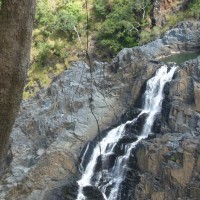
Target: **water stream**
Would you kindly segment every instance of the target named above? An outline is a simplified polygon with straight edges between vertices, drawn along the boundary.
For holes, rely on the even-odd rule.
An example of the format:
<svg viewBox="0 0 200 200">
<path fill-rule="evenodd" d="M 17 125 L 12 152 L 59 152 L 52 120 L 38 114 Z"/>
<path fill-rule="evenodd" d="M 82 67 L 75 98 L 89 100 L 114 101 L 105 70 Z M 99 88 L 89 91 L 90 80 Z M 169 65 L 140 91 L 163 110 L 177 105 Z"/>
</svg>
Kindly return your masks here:
<svg viewBox="0 0 200 200">
<path fill-rule="evenodd" d="M 144 94 L 144 104 L 142 110 L 138 116 L 134 119 L 123 124 L 115 128 L 108 132 L 106 136 L 96 145 L 90 158 L 84 170 L 81 178 L 78 182 L 79 188 L 77 200 L 85 200 L 87 199 L 84 194 L 84 188 L 90 186 L 97 189 L 105 200 L 126 200 L 127 198 L 123 191 L 122 183 L 125 179 L 129 170 L 128 162 L 131 156 L 132 151 L 141 140 L 147 138 L 151 133 L 151 131 L 156 115 L 161 112 L 162 101 L 164 97 L 163 90 L 165 83 L 170 82 L 177 67 L 173 65 L 170 69 L 165 65 L 156 71 L 155 76 L 148 80 L 147 83 L 146 90 Z M 143 118 L 143 123 L 135 132 L 127 131 L 128 127 L 136 127 L 137 125 Z"/>
</svg>

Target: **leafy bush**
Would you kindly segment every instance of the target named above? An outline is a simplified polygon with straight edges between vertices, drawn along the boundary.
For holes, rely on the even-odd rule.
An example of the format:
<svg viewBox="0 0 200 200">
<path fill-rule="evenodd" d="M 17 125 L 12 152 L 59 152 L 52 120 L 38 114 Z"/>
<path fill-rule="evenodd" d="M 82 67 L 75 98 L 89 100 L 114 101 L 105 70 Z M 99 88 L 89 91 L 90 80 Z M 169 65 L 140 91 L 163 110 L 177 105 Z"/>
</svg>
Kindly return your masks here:
<svg viewBox="0 0 200 200">
<path fill-rule="evenodd" d="M 105 0 L 97 0 L 99 1 L 96 0 L 94 3 L 94 12 L 96 16 L 96 17 L 101 19 L 102 17 L 104 19 L 106 15 L 106 9 Z"/>
<path fill-rule="evenodd" d="M 107 51 L 111 56 L 115 55 L 118 51 L 125 47 L 132 47 L 138 44 L 139 34 L 141 30 L 144 26 L 148 25 L 148 20 L 147 22 L 146 17 L 148 13 L 148 6 L 144 8 L 143 6 L 142 9 L 134 4 L 134 0 L 129 1 L 123 0 L 118 0 L 113 6 L 112 11 L 107 15 L 106 19 L 103 23 L 101 28 L 98 34 L 99 48 L 103 50 L 103 49 L 107 49 Z M 144 18 L 137 17 L 140 16 L 144 16 Z M 137 12 L 133 12 L 134 9 Z"/>
<path fill-rule="evenodd" d="M 111 11 L 110 4 L 108 0 L 94 0 L 93 5 L 94 13 L 93 13 L 96 18 L 96 19 L 100 20 L 104 20 L 106 19 L 106 15 L 110 13 Z"/>
<path fill-rule="evenodd" d="M 35 63 L 37 63 L 36 67 L 39 68 L 41 68 L 45 66 L 51 66 L 53 67 L 58 61 L 62 61 L 67 55 L 66 51 L 65 50 L 65 46 L 62 41 L 58 39 L 59 40 L 52 41 L 48 41 L 45 43 L 41 43 L 43 42 L 38 43 L 37 49 L 37 53 L 35 56 Z"/>
<path fill-rule="evenodd" d="M 51 61 L 54 59 L 60 60 L 67 56 L 65 47 L 69 41 L 70 42 L 73 43 L 77 37 L 77 31 L 80 27 L 81 30 L 81 23 L 85 16 L 82 8 L 80 3 L 76 1 L 70 1 L 70 0 L 66 3 L 58 0 L 54 0 L 53 2 L 49 0 L 38 0 L 37 5 L 35 29 L 33 32 L 32 59 L 32 64 L 36 63 L 36 66 L 40 67 L 51 66 L 56 62 Z"/>
<path fill-rule="evenodd" d="M 151 32 L 146 30 L 142 30 L 144 31 L 141 31 L 140 36 L 139 45 L 142 45 L 150 41 L 151 37 L 149 36 L 151 36 Z"/>
<path fill-rule="evenodd" d="M 199 19 L 200 19 L 200 0 L 194 0 L 190 2 L 189 7 L 189 14 L 193 17 Z"/>
<path fill-rule="evenodd" d="M 40 62 L 40 66 L 44 66 L 47 62 L 49 57 L 50 57 L 51 53 L 51 45 L 44 43 L 39 43 L 38 48 L 38 54 L 36 58 L 36 59 L 38 62 L 39 64 Z"/>
<path fill-rule="evenodd" d="M 85 19 L 84 18 L 84 15 L 82 9 L 79 4 L 74 3 L 70 2 L 64 6 L 59 9 L 58 8 L 57 14 L 57 18 L 55 28 L 57 30 L 61 30 L 65 32 L 74 31 L 77 26 L 80 25 L 81 20 Z"/>
<path fill-rule="evenodd" d="M 50 31 L 52 32 L 56 23 L 56 18 L 55 11 L 51 8 L 48 0 L 38 0 L 36 5 L 37 5 L 36 11 L 36 15 L 35 17 L 36 21 L 35 26 L 37 26 L 37 28 L 44 26 L 46 30 Z"/>
</svg>

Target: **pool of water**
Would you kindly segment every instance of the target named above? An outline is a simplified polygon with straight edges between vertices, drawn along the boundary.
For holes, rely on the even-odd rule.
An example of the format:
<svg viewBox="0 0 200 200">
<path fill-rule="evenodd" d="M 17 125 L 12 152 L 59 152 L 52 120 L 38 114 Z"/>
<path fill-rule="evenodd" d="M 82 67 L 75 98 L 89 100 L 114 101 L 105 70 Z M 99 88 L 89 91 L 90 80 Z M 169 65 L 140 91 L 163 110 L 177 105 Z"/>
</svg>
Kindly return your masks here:
<svg viewBox="0 0 200 200">
<path fill-rule="evenodd" d="M 176 62 L 174 63 L 180 64 L 186 61 L 194 59 L 199 56 L 200 56 L 200 52 L 192 52 L 188 53 L 185 53 L 175 54 L 166 58 L 162 59 L 163 62 L 167 63 L 172 62 Z"/>
</svg>

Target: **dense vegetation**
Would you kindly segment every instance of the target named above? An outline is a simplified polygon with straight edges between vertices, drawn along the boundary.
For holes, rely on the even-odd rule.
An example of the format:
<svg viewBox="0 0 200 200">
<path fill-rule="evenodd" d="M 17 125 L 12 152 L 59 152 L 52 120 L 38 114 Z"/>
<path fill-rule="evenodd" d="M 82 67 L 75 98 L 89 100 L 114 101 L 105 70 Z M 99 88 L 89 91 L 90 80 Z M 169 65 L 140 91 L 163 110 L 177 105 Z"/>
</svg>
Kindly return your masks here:
<svg viewBox="0 0 200 200">
<path fill-rule="evenodd" d="M 151 5 L 150 0 L 118 0 L 114 1 L 100 0 L 94 0 L 94 16 L 96 17 L 96 21 L 102 21 L 101 27 L 98 31 L 97 36 L 98 46 L 103 49 L 107 49 L 107 53 L 111 56 L 115 55 L 116 53 L 124 47 L 132 47 L 138 45 L 139 37 L 140 33 L 143 28 L 147 26 L 151 26 L 150 20 L 148 20 L 150 17 Z"/>
<path fill-rule="evenodd" d="M 49 84 L 52 78 L 63 70 L 69 67 L 70 62 L 83 58 L 87 41 L 89 38 L 89 51 L 93 52 L 92 56 L 100 55 L 101 58 L 108 59 L 116 55 L 116 53 L 125 47 L 131 47 L 143 44 L 151 40 L 160 35 L 170 27 L 187 17 L 194 17 L 199 18 L 200 14 L 200 0 L 192 0 L 186 11 L 177 13 L 173 16 L 168 16 L 168 22 L 165 27 L 161 27 L 153 26 L 151 17 L 152 5 L 151 0 L 90 0 L 86 1 L 76 0 L 37 0 L 37 9 L 33 36 L 31 60 L 31 66 L 29 72 L 29 77 L 26 88 L 25 87 L 24 97 L 27 98 L 33 95 L 42 87 Z"/>
<path fill-rule="evenodd" d="M 65 1 L 59 0 L 37 0 L 37 8 L 35 20 L 35 25 L 33 33 L 33 37 L 31 59 L 31 67 L 29 71 L 29 76 L 28 83 L 25 89 L 24 96 L 26 98 L 34 94 L 42 87 L 49 84 L 51 80 L 54 76 L 62 71 L 69 66 L 69 62 L 77 59 L 77 52 L 81 51 L 80 45 L 77 39 L 84 29 L 85 23 L 85 13 L 82 7 L 82 3 L 79 1 L 68 1 L 66 4 Z"/>
</svg>

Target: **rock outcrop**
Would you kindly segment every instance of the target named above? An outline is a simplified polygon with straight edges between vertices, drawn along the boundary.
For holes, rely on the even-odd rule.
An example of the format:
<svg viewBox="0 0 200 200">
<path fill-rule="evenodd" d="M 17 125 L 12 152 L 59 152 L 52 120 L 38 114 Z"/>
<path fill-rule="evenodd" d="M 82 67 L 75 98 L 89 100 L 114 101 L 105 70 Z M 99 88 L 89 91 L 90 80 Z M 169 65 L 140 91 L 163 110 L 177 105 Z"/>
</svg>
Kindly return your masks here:
<svg viewBox="0 0 200 200">
<path fill-rule="evenodd" d="M 152 14 L 151 19 L 152 17 L 152 25 L 155 26 L 155 25 L 161 28 L 162 27 L 166 25 L 170 20 L 172 21 L 176 19 L 172 19 L 177 17 L 176 14 L 179 11 L 184 11 L 188 6 L 189 0 L 154 0 L 152 1 L 153 7 Z"/>
<path fill-rule="evenodd" d="M 78 175 L 79 155 L 81 150 L 87 142 L 91 140 L 101 131 L 120 121 L 120 117 L 124 112 L 140 105 L 140 98 L 145 86 L 146 81 L 155 73 L 156 69 L 163 64 L 159 59 L 175 53 L 190 51 L 196 51 L 200 49 L 200 22 L 194 21 L 189 21 L 181 24 L 166 33 L 164 37 L 146 45 L 122 50 L 110 64 L 94 62 L 94 71 L 91 75 L 88 65 L 83 62 L 74 63 L 72 68 L 60 74 L 46 91 L 42 91 L 33 99 L 22 103 L 20 112 L 13 129 L 12 138 L 13 142 L 12 146 L 13 160 L 10 173 L 6 174 L 0 183 L 0 199 L 10 200 L 25 199 L 31 200 L 46 199 L 75 199 L 74 194 L 77 190 L 76 179 Z M 184 64 L 176 74 L 173 82 L 165 88 L 166 98 L 163 104 L 163 114 L 155 125 L 155 130 L 167 134 L 142 143 L 137 150 L 138 167 L 141 175 L 140 182 L 136 189 L 135 195 L 139 198 L 150 198 L 158 199 L 167 195 L 167 187 L 177 182 L 181 198 L 186 195 L 186 185 L 191 188 L 190 195 L 197 195 L 199 191 L 192 179 L 198 176 L 199 160 L 198 156 L 199 110 L 199 92 L 200 88 L 199 73 L 199 59 Z M 170 174 L 166 184 L 161 185 L 157 192 L 153 192 L 156 183 L 161 184 L 162 178 Z M 186 175 L 182 176 L 186 170 L 190 170 Z M 163 167 L 164 161 L 168 167 Z M 139 188 L 146 188 L 142 192 Z M 150 181 L 155 179 L 155 184 Z M 136 111 L 130 111 L 131 115 Z M 191 147 L 187 145 L 191 142 Z"/>
<path fill-rule="evenodd" d="M 190 134 L 176 133 L 169 133 L 162 136 L 158 135 L 155 139 L 145 142 L 144 140 L 141 144 L 136 153 L 138 166 L 141 172 L 140 177 L 140 183 L 136 186 L 135 193 L 135 199 L 141 199 L 139 200 L 150 199 L 154 200 L 181 199 L 190 199 L 195 200 L 199 199 L 200 189 L 200 184 L 199 180 L 200 174 L 199 167 L 200 151 L 200 137 L 195 135 L 195 137 Z"/>
<path fill-rule="evenodd" d="M 200 135 L 199 122 L 200 118 L 199 109 L 199 88 L 200 80 L 198 74 L 200 73 L 199 68 L 199 62 L 200 57 L 189 62 L 183 63 L 176 74 L 175 78 L 170 85 L 169 90 L 167 95 L 168 101 L 164 102 L 164 107 L 168 107 L 170 110 L 162 112 L 169 112 L 169 116 L 166 120 L 169 130 L 175 132 L 189 133 L 192 135 Z"/>
</svg>

